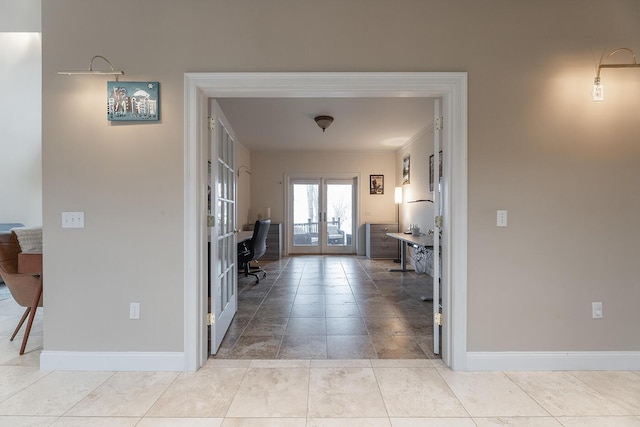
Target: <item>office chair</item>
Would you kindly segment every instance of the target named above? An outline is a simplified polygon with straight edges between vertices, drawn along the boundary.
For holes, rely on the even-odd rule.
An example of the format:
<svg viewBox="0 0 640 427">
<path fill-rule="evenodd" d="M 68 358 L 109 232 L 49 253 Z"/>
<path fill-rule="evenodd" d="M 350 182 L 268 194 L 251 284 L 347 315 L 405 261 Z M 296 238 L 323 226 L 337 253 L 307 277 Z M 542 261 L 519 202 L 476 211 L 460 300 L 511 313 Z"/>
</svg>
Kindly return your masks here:
<svg viewBox="0 0 640 427">
<path fill-rule="evenodd" d="M 265 220 L 259 220 L 255 222 L 252 238 L 244 244 L 244 247 L 238 250 L 238 262 L 243 268 L 245 277 L 251 275 L 256 277 L 258 284 L 260 279 L 259 274 L 262 273 L 262 278 L 266 277 L 266 271 L 259 266 L 253 268 L 258 271 L 252 273 L 250 263 L 252 261 L 258 261 L 260 257 L 262 257 L 266 251 L 266 241 L 271 222 L 271 220 L 267 219 Z"/>
</svg>

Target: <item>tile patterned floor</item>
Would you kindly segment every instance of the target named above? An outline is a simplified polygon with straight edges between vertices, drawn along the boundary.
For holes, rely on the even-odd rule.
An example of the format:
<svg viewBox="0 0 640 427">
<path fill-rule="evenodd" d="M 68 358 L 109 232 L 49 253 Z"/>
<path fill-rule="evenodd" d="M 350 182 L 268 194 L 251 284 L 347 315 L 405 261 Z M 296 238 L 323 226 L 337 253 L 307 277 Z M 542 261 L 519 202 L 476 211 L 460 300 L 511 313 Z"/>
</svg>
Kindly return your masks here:
<svg viewBox="0 0 640 427">
<path fill-rule="evenodd" d="M 150 372 L 44 372 L 37 367 L 6 363 L 0 367 L 0 426 L 126 426 L 151 427 L 173 426 L 340 427 L 478 426 L 565 427 L 640 427 L 640 372 L 452 372 L 437 359 L 267 360 L 211 359 L 196 373 Z"/>
<path fill-rule="evenodd" d="M 364 257 L 342 256 L 297 256 L 263 264 L 269 274 L 257 284 L 252 276 L 240 278 L 238 294 L 238 312 L 215 358 L 248 359 L 394 359 L 434 358 L 433 341 L 432 302 L 421 301 L 422 296 L 431 296 L 432 290 L 431 277 L 410 272 L 405 273 L 389 272 L 389 268 L 399 268 L 390 260 L 370 260 Z"/>
<path fill-rule="evenodd" d="M 239 359 L 211 358 L 198 372 L 82 372 L 40 371 L 39 356 L 42 346 L 42 315 L 38 314 L 25 356 L 18 356 L 21 336 L 12 344 L 8 338 L 23 311 L 12 300 L 0 301 L 0 426 L 109 427 L 424 427 L 640 427 L 640 372 L 452 372 L 438 359 L 417 358 L 411 359 L 366 358 L 362 359 Z M 311 319 L 291 328 L 299 332 L 309 328 L 322 331 L 320 319 L 324 319 L 326 331 L 331 330 L 325 299 L 325 317 L 302 317 Z M 338 331 L 349 330 L 364 331 L 357 321 L 353 325 L 337 326 Z M 289 324 L 272 326 L 286 332 Z M 367 316 L 353 316 L 362 318 L 368 331 Z"/>
</svg>

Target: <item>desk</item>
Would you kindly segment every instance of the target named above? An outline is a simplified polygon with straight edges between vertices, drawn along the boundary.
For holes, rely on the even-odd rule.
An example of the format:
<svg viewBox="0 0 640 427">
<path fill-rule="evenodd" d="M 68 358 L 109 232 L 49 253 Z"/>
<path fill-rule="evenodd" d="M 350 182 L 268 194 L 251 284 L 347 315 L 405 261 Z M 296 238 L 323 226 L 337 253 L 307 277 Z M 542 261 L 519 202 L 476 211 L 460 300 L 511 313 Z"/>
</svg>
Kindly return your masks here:
<svg viewBox="0 0 640 427">
<path fill-rule="evenodd" d="M 253 235 L 253 231 L 239 231 L 237 235 L 237 243 L 241 243 L 247 241 L 251 239 Z"/>
<path fill-rule="evenodd" d="M 407 270 L 406 265 L 406 248 L 408 244 L 412 244 L 422 246 L 429 248 L 433 248 L 433 241 L 432 237 L 422 234 L 424 235 L 415 236 L 411 234 L 397 233 L 387 233 L 387 235 L 393 238 L 397 239 L 401 241 L 401 269 L 391 269 L 388 271 L 397 272 L 406 272 L 412 270 Z"/>
<path fill-rule="evenodd" d="M 26 274 L 39 274 L 38 286 L 28 313 L 25 313 L 20 324 L 25 320 L 27 314 L 29 314 L 29 318 L 23 339 L 19 355 L 25 354 L 24 353 L 26 346 L 38 306 L 43 292 L 42 257 L 42 253 L 22 253 L 18 253 L 18 272 Z"/>
</svg>

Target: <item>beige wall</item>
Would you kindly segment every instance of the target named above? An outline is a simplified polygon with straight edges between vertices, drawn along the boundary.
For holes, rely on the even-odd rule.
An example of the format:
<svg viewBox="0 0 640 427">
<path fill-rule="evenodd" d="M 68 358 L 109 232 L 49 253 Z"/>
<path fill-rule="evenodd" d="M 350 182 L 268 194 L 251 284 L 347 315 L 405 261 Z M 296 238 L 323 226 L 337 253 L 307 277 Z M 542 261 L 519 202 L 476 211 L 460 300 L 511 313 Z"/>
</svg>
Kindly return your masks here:
<svg viewBox="0 0 640 427">
<path fill-rule="evenodd" d="M 183 350 L 183 73 L 198 71 L 467 71 L 469 76 L 468 133 L 469 208 L 468 213 L 468 349 L 474 351 L 529 350 L 640 350 L 636 327 L 640 323 L 637 248 L 640 237 L 640 199 L 637 194 L 640 122 L 637 118 L 640 80 L 637 70 L 606 70 L 603 74 L 607 101 L 597 105 L 589 100 L 596 59 L 604 49 L 626 46 L 640 52 L 640 3 L 635 0 L 542 0 L 538 1 L 476 0 L 327 0 L 319 14 L 316 2 L 293 0 L 263 2 L 246 0 L 184 1 L 155 0 L 92 2 L 81 0 L 50 0 L 43 3 L 43 177 L 47 319 L 45 326 L 46 350 Z M 156 124 L 109 125 L 104 115 L 105 78 L 56 76 L 56 69 L 83 67 L 94 54 L 101 54 L 126 71 L 126 79 L 161 81 L 162 120 Z M 85 210 L 87 227 L 83 230 L 60 230 L 60 211 Z M 128 321 L 128 302 L 142 301 L 142 320 Z M 595 321 L 590 318 L 591 301 L 604 301 L 604 320 Z M 509 209 L 509 228 L 495 228 L 496 209 Z M 276 188 L 282 169 L 259 186 L 252 180 L 252 194 L 258 194 L 264 185 Z M 386 211 L 372 211 L 371 220 L 394 218 L 392 194 Z"/>
<path fill-rule="evenodd" d="M 344 152 L 339 153 L 302 151 L 298 152 L 251 152 L 252 174 L 252 212 L 256 212 L 266 207 L 271 207 L 272 222 L 285 222 L 285 174 L 317 174 L 320 178 L 322 174 L 339 173 L 349 173 L 360 174 L 360 183 L 358 195 L 359 219 L 358 253 L 364 256 L 364 224 L 368 222 L 395 222 L 396 214 L 393 191 L 393 178 L 395 174 L 395 154 L 391 152 Z M 369 178 L 370 174 L 384 175 L 387 180 L 384 195 L 369 195 Z"/>
</svg>

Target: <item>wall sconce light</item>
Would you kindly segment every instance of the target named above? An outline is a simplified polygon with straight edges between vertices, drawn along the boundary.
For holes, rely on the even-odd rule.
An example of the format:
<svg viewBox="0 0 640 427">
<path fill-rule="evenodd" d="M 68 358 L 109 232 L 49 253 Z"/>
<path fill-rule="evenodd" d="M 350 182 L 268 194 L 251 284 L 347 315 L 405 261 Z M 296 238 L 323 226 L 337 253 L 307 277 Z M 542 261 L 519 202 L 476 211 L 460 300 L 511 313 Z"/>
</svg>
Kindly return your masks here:
<svg viewBox="0 0 640 427">
<path fill-rule="evenodd" d="M 251 173 L 248 167 L 249 166 L 247 166 L 241 165 L 243 166 L 239 166 L 237 170 L 237 176 L 239 177 L 241 172 L 243 168 L 245 169 L 244 172 L 245 172 L 249 175 L 251 175 Z"/>
<path fill-rule="evenodd" d="M 635 53 L 630 48 L 619 48 L 614 50 L 605 56 L 603 55 L 600 60 L 597 68 L 597 72 L 592 91 L 592 100 L 595 102 L 602 102 L 604 99 L 603 87 L 601 83 L 600 73 L 602 68 L 638 68 L 640 65 L 636 61 Z M 603 64 L 603 61 L 621 51 L 626 51 L 631 55 L 632 61 L 631 63 L 615 63 Z"/>
<path fill-rule="evenodd" d="M 314 118 L 315 121 L 320 128 L 321 128 L 323 132 L 330 126 L 334 119 L 332 116 L 324 115 L 319 115 Z"/>
<path fill-rule="evenodd" d="M 115 70 L 113 66 L 108 59 L 100 55 L 96 55 L 91 59 L 89 69 L 87 70 L 64 70 L 56 72 L 59 75 L 112 75 L 116 76 L 116 82 L 119 76 L 126 74 L 121 70 Z M 98 57 L 107 63 L 111 69 L 109 70 L 93 70 L 93 63 Z"/>
</svg>

